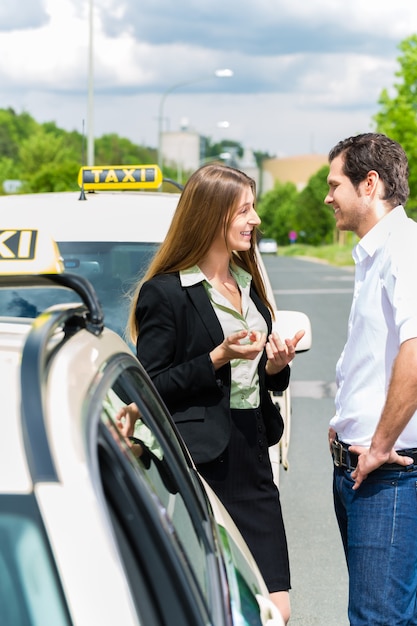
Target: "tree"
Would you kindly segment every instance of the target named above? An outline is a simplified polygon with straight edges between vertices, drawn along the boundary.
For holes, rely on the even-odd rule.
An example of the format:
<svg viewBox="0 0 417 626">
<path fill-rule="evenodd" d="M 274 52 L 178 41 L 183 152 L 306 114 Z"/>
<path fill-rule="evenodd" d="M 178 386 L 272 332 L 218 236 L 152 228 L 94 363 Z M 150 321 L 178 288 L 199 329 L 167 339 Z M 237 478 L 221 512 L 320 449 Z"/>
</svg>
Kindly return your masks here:
<svg viewBox="0 0 417 626">
<path fill-rule="evenodd" d="M 21 178 L 16 168 L 15 163 L 11 158 L 5 157 L 0 156 L 0 195 L 3 194 L 3 185 L 6 180 L 10 179 L 14 179 L 21 180 Z"/>
<path fill-rule="evenodd" d="M 18 114 L 12 109 L 0 109 L 0 183 L 9 178 L 25 181 L 22 191 L 29 192 L 52 191 L 78 189 L 77 174 L 80 167 L 85 164 L 82 134 L 76 131 L 68 132 L 60 128 L 52 121 L 39 124 L 26 112 Z M 156 150 L 136 145 L 127 139 L 111 134 L 95 139 L 95 161 L 97 165 L 152 164 L 156 162 Z"/>
<path fill-rule="evenodd" d="M 221 154 L 226 153 L 232 150 L 237 157 L 242 157 L 244 150 L 242 145 L 238 142 L 230 140 L 223 140 L 217 143 L 213 143 L 209 137 L 204 137 L 202 141 L 204 149 L 203 150 L 204 154 L 202 154 L 203 160 L 208 159 L 214 158 L 218 158 Z"/>
<path fill-rule="evenodd" d="M 329 170 L 329 166 L 325 165 L 316 173 L 310 178 L 306 186 L 299 194 L 296 200 L 295 212 L 296 222 L 296 230 L 300 233 L 299 242 L 314 245 L 321 245 L 333 242 L 334 222 L 333 212 L 323 203 L 328 191 L 327 178 Z"/>
<path fill-rule="evenodd" d="M 290 182 L 284 183 L 276 182 L 274 188 L 263 195 L 258 204 L 258 212 L 262 221 L 260 228 L 263 236 L 275 239 L 279 245 L 284 245 L 288 243 L 288 233 L 295 228 L 295 216 L 294 211 L 296 200 L 298 193 L 295 185 Z"/>
<path fill-rule="evenodd" d="M 157 154 L 155 149 L 143 147 L 134 144 L 128 139 L 119 137 L 117 134 L 107 134 L 95 140 L 95 160 L 96 164 L 106 165 L 137 164 L 154 164 L 157 160 Z"/>
<path fill-rule="evenodd" d="M 48 165 L 53 162 L 76 161 L 78 156 L 73 154 L 72 150 L 67 147 L 64 136 L 57 136 L 53 133 L 46 131 L 40 126 L 29 138 L 22 142 L 19 152 L 20 161 L 24 174 L 35 174 L 43 164 Z"/>
<path fill-rule="evenodd" d="M 23 192 L 55 191 L 75 188 L 77 175 L 80 165 L 79 156 L 72 146 L 67 144 L 65 135 L 48 130 L 39 125 L 35 132 L 21 144 L 19 153 L 22 177 L 24 181 Z M 72 184 L 70 184 L 68 172 L 72 172 Z"/>
<path fill-rule="evenodd" d="M 17 115 L 13 109 L 0 109 L 0 157 L 6 157 L 15 161 L 18 160 L 19 147 L 20 143 L 31 135 L 35 131 L 37 124 L 29 114 L 25 113 Z"/>
<path fill-rule="evenodd" d="M 78 174 L 80 167 L 80 163 L 73 161 L 64 161 L 60 163 L 54 161 L 49 164 L 43 164 L 23 183 L 22 191 L 26 193 L 38 193 L 68 191 L 76 191 L 80 190 L 78 183 Z"/>
<path fill-rule="evenodd" d="M 383 133 L 401 144 L 405 151 L 409 160 L 410 172 L 409 180 L 410 188 L 410 197 L 406 207 L 410 216 L 417 217 L 417 35 L 413 35 L 399 43 L 398 47 L 402 53 L 397 59 L 400 68 L 394 75 L 400 79 L 394 86 L 392 98 L 386 88 L 382 91 L 378 102 L 380 109 L 374 117 L 377 132 Z"/>
</svg>

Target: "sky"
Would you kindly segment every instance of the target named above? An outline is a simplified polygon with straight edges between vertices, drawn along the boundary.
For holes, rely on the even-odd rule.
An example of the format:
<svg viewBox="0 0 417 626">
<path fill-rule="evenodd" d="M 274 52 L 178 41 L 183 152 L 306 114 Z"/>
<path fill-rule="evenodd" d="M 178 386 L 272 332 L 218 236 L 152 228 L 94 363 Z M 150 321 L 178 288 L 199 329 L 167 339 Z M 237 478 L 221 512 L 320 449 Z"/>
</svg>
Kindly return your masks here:
<svg viewBox="0 0 417 626">
<path fill-rule="evenodd" d="M 394 4 L 381 0 L 175 0 L 0 0 L 0 108 L 12 108 L 17 113 L 27 112 L 39 122 L 54 121 L 61 129 L 91 132 L 96 138 L 113 132 L 140 145 L 157 147 L 159 130 L 174 131 L 185 128 L 209 137 L 213 141 L 238 141 L 246 148 L 280 157 L 327 153 L 339 140 L 358 133 L 374 130 L 372 116 L 378 111 L 378 99 L 383 88 L 392 90 L 398 68 L 399 42 L 417 32 L 417 1 L 397 0 Z M 231 69 L 231 77 L 216 77 L 216 70 Z"/>
</svg>

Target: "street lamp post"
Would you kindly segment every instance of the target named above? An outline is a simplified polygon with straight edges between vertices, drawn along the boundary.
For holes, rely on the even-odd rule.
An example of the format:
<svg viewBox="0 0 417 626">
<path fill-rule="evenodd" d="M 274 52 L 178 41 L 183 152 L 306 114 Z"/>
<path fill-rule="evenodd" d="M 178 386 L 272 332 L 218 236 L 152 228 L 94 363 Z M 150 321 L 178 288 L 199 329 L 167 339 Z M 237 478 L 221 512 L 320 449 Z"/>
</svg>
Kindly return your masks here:
<svg viewBox="0 0 417 626">
<path fill-rule="evenodd" d="M 214 74 L 175 84 L 168 88 L 162 95 L 159 106 L 158 119 L 158 164 L 161 170 L 163 166 L 162 143 L 164 106 L 167 96 L 179 88 L 205 80 L 212 78 L 213 76 L 221 78 L 233 77 L 233 71 L 229 69 L 219 69 L 214 72 Z"/>
<path fill-rule="evenodd" d="M 88 61 L 89 59 L 88 68 L 88 108 L 87 131 L 87 164 L 90 166 L 94 166 L 94 102 L 93 53 L 93 0 L 89 0 L 89 54 Z"/>
</svg>

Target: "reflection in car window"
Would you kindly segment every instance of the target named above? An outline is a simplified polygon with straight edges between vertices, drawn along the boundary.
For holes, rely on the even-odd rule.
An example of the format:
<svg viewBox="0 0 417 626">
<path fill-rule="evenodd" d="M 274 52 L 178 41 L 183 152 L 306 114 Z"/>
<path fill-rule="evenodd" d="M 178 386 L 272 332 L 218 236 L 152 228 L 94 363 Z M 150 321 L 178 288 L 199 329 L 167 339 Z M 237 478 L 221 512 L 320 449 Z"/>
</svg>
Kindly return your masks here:
<svg viewBox="0 0 417 626">
<path fill-rule="evenodd" d="M 239 616 L 244 615 L 248 623 L 252 625 L 258 624 L 261 626 L 261 622 L 259 612 L 259 607 L 255 595 L 258 585 L 255 574 L 246 560 L 244 560 L 232 537 L 224 527 L 219 526 L 219 531 L 221 539 L 229 584 L 231 588 L 231 598 L 233 614 Z"/>
<path fill-rule="evenodd" d="M 166 520 L 167 527 L 171 526 L 171 539 L 176 541 L 180 552 L 192 576 L 196 580 L 207 609 L 213 611 L 213 567 L 218 565 L 214 563 L 213 547 L 208 540 L 206 520 L 202 523 L 202 513 L 199 502 L 191 488 L 190 480 L 185 470 L 186 462 L 166 413 L 150 390 L 148 380 L 138 371 L 131 368 L 118 377 L 108 389 L 102 400 L 101 420 L 112 434 L 112 440 L 119 440 L 125 455 L 135 472 L 140 472 L 141 480 L 145 479 L 153 498 Z M 135 458 L 116 426 L 116 419 L 120 410 L 133 401 L 137 407 L 139 418 L 136 422 L 134 436 L 140 443 L 140 451 Z"/>
<path fill-rule="evenodd" d="M 144 273 L 156 249 L 158 244 L 145 242 L 131 242 L 127 243 L 115 242 L 69 242 L 58 242 L 59 248 L 64 260 L 65 271 L 82 275 L 92 283 L 97 293 L 105 314 L 106 325 L 120 334 L 124 332 L 128 315 L 129 302 L 126 296 Z"/>
</svg>

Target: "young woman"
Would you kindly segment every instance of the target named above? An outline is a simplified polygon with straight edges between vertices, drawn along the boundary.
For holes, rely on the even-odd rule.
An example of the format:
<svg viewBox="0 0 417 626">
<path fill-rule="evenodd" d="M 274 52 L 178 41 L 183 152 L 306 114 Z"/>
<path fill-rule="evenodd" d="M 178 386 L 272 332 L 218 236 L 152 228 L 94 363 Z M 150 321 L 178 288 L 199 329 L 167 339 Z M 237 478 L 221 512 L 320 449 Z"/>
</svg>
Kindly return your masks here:
<svg viewBox="0 0 417 626">
<path fill-rule="evenodd" d="M 272 333 L 271 306 L 267 298 L 255 251 L 256 233 L 260 220 L 255 209 L 255 182 L 242 172 L 221 164 L 207 164 L 192 174 L 182 193 L 170 229 L 137 289 L 130 314 L 129 329 L 140 359 L 170 411 L 198 469 L 228 510 L 253 554 L 264 577 L 272 598 L 287 622 L 290 614 L 289 592 L 290 580 L 287 546 L 278 490 L 273 482 L 268 447 L 279 441 L 283 430 L 282 418 L 267 390 L 283 391 L 288 385 L 290 374 L 289 362 L 294 358 L 296 346 L 304 331 L 283 342 L 276 333 Z"/>
</svg>

